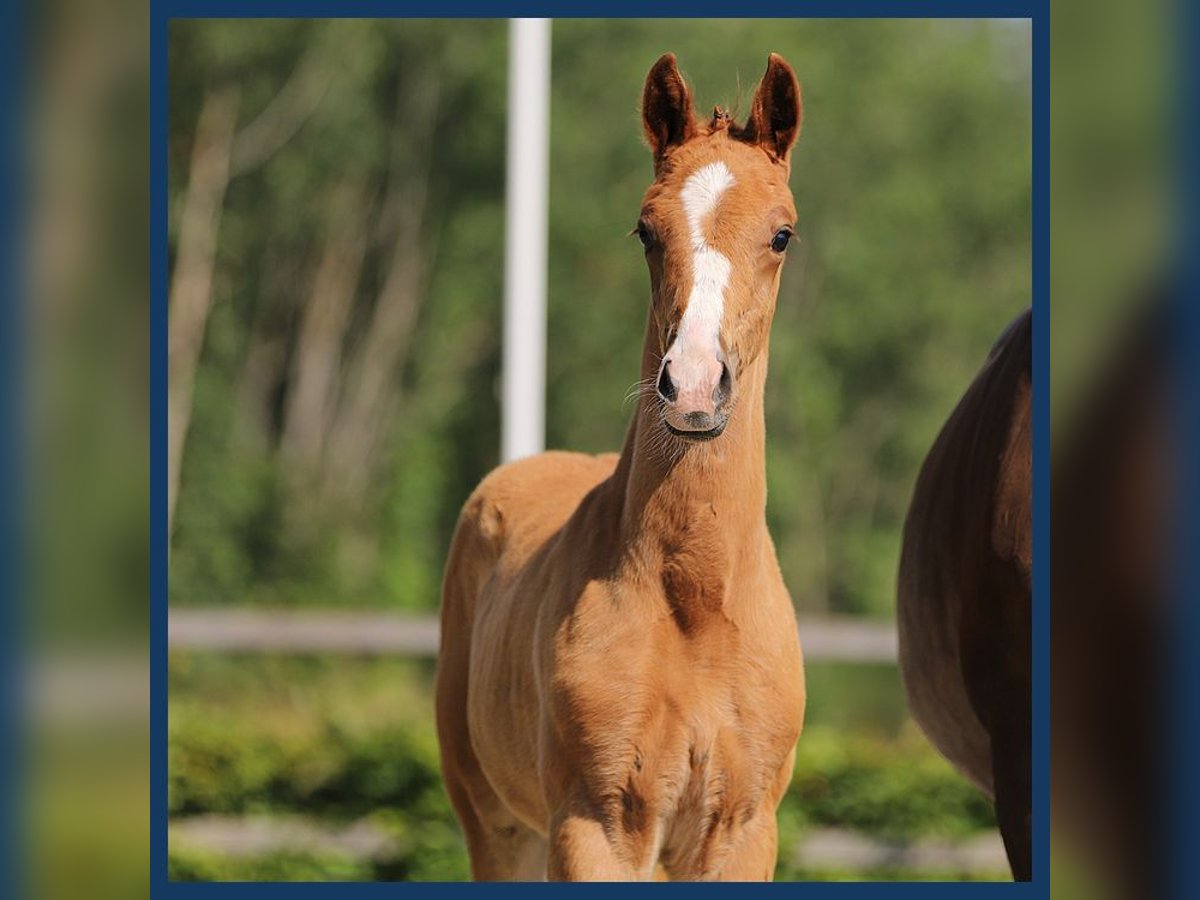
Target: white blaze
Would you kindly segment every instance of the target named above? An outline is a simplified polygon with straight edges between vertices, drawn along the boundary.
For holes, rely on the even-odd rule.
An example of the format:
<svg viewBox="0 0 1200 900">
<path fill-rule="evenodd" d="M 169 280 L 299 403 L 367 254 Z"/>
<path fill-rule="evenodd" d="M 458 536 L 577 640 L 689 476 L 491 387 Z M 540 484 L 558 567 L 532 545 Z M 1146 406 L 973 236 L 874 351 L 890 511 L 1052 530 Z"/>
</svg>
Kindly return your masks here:
<svg viewBox="0 0 1200 900">
<path fill-rule="evenodd" d="M 672 360 L 672 371 L 677 377 L 684 374 L 675 362 L 688 355 L 715 353 L 719 348 L 718 339 L 724 304 L 724 293 L 729 280 L 731 265 L 727 257 L 707 244 L 704 231 L 705 220 L 713 212 L 725 191 L 734 184 L 733 175 L 723 162 L 714 162 L 699 169 L 688 178 L 680 195 L 688 223 L 693 253 L 692 286 L 676 339 L 667 354 Z"/>
</svg>

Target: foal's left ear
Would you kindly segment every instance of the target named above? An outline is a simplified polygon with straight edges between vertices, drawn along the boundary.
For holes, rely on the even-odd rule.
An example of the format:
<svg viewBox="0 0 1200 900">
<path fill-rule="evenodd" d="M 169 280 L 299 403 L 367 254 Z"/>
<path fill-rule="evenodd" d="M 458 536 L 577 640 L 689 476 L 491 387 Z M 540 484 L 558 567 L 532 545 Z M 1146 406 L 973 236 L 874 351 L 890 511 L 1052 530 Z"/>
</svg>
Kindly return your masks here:
<svg viewBox="0 0 1200 900">
<path fill-rule="evenodd" d="M 786 163 L 800 130 L 802 115 L 801 88 L 794 72 L 781 55 L 770 53 L 766 71 L 756 91 L 749 119 L 738 134 L 741 139 L 761 146 L 776 159 Z"/>
</svg>

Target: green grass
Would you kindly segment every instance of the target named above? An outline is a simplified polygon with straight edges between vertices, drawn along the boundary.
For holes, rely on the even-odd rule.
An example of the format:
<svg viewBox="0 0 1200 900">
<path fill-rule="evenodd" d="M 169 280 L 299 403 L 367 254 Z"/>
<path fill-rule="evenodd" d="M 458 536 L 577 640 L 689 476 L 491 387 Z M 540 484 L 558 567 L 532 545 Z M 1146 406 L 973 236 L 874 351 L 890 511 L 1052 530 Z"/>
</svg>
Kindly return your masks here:
<svg viewBox="0 0 1200 900">
<path fill-rule="evenodd" d="M 438 880 L 466 878 L 468 871 L 464 848 L 441 783 L 431 701 L 432 666 L 428 662 L 338 657 L 246 657 L 176 652 L 170 662 L 169 814 L 303 815 L 334 826 L 366 819 L 392 839 L 396 851 L 385 859 L 359 860 L 336 853 L 273 853 L 251 858 L 227 858 L 171 843 L 170 877 L 180 880 Z M 805 731 L 799 741 L 794 782 L 780 809 L 780 845 L 787 848 L 813 827 L 840 827 L 891 840 L 966 837 L 994 826 L 990 805 L 934 752 L 905 716 L 898 678 L 892 667 L 810 666 L 810 706 Z M 781 852 L 780 879 L 903 878 L 907 880 L 957 878 L 961 873 L 882 870 L 865 873 L 793 869 Z"/>
<path fill-rule="evenodd" d="M 337 854 L 275 853 L 244 859 L 172 847 L 169 854 L 168 879 L 174 881 L 377 881 L 376 867 L 372 863 Z"/>
</svg>

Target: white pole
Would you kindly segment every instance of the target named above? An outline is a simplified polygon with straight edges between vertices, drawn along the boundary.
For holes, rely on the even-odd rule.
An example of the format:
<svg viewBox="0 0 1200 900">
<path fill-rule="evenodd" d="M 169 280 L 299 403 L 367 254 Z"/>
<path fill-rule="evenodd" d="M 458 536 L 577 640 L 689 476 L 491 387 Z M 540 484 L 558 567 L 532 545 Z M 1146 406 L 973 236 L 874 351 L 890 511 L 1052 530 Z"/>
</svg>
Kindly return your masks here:
<svg viewBox="0 0 1200 900">
<path fill-rule="evenodd" d="M 511 19 L 510 24 L 508 106 L 502 409 L 502 461 L 508 461 L 544 450 L 547 245 L 550 19 Z"/>
</svg>

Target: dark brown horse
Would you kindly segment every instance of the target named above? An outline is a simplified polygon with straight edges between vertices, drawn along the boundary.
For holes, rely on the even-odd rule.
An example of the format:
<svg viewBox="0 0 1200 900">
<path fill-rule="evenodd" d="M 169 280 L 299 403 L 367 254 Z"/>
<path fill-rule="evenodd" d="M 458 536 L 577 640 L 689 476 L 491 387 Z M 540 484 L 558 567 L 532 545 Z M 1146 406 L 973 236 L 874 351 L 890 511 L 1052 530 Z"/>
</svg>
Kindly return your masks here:
<svg viewBox="0 0 1200 900">
<path fill-rule="evenodd" d="M 1101 900 L 1166 896 L 1169 892 L 1166 848 L 1171 847 L 1167 801 L 1170 739 L 1166 683 L 1170 672 L 1168 629 L 1174 605 L 1170 575 L 1173 552 L 1188 550 L 1173 535 L 1180 460 L 1174 421 L 1172 321 L 1177 289 L 1168 283 L 1138 297 L 1133 316 L 1122 321 L 1068 413 L 1056 419 L 1051 462 L 1050 705 L 1053 725 L 1050 758 L 1051 819 L 1059 853 L 1071 853 L 1095 881 L 1088 894 Z"/>
<path fill-rule="evenodd" d="M 921 469 L 905 524 L 898 585 L 898 616 L 901 669 L 913 716 L 939 751 L 995 802 L 996 813 L 1015 880 L 1031 878 L 1031 407 L 1031 314 L 1027 310 L 1007 328 L 938 436 Z"/>
</svg>

